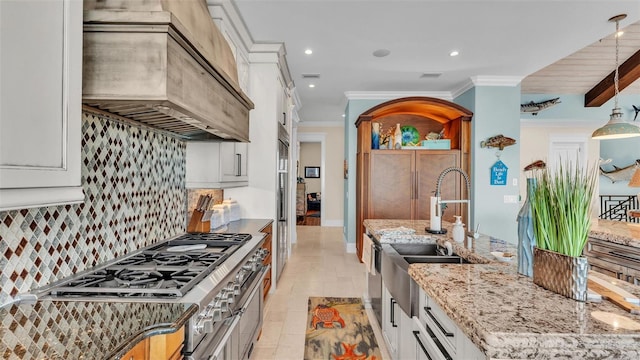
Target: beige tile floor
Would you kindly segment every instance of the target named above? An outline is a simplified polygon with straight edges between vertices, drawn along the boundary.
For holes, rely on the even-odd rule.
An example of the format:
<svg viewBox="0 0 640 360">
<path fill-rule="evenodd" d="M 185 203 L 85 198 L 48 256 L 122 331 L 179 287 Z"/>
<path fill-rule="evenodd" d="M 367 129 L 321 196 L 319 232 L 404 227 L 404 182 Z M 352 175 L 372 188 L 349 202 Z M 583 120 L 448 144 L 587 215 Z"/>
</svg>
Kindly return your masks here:
<svg viewBox="0 0 640 360">
<path fill-rule="evenodd" d="M 291 255 L 277 284 L 277 290 L 268 295 L 265 305 L 265 314 L 261 338 L 257 343 L 251 358 L 253 360 L 301 360 L 304 356 L 305 331 L 307 326 L 307 299 L 311 296 L 362 297 L 366 291 L 366 277 L 363 265 L 359 263 L 355 254 L 346 252 L 341 227 L 297 226 L 297 243 L 293 245 Z M 384 359 L 390 359 L 373 313 L 368 309 L 368 314 Z"/>
</svg>

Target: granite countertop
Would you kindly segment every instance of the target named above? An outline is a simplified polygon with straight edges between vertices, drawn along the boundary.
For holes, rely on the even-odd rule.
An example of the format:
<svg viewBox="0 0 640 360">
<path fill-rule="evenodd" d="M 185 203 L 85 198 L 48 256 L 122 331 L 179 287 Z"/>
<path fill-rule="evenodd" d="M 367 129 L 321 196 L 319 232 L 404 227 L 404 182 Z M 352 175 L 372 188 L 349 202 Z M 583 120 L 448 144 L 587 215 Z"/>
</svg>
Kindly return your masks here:
<svg viewBox="0 0 640 360">
<path fill-rule="evenodd" d="M 198 306 L 194 304 L 138 302 L 62 301 L 41 300 L 34 303 L 24 303 L 11 305 L 0 309 L 0 355 L 4 360 L 31 359 L 116 359 L 146 337 L 174 332 L 184 325 L 189 318 L 198 312 Z M 214 230 L 214 232 L 255 234 L 274 221 L 269 219 L 242 219 Z"/>
<path fill-rule="evenodd" d="M 436 301 L 447 314 L 461 329 L 489 358 L 512 359 L 578 358 L 589 359 L 640 359 L 640 315 L 632 315 L 606 300 L 599 303 L 574 301 L 534 285 L 531 278 L 517 274 L 517 258 L 508 263 L 499 263 L 490 255 L 491 251 L 510 251 L 516 254 L 515 246 L 487 236 L 481 236 L 462 244 L 455 243 L 445 235 L 434 236 L 437 242 L 451 241 L 455 252 L 476 264 L 455 265 L 451 264 L 410 264 L 409 273 L 425 292 Z M 423 231 L 429 221 L 391 220 L 365 220 L 365 227 L 373 234 L 382 229 L 402 226 L 416 229 L 416 233 Z M 616 284 L 635 295 L 640 296 L 640 287 L 625 283 Z M 608 276 L 592 272 L 596 276 L 604 278 Z M 473 260 L 484 259 L 484 264 Z"/>
<path fill-rule="evenodd" d="M 591 237 L 619 244 L 640 248 L 640 224 L 626 222 L 606 220 L 593 220 L 589 235 Z"/>
<path fill-rule="evenodd" d="M 11 360 L 16 359 L 109 359 L 116 358 L 118 353 L 124 354 L 127 350 L 144 338 L 153 335 L 171 333 L 179 329 L 198 309 L 197 305 L 123 302 L 43 301 L 32 304 L 20 304 L 0 309 L 0 317 L 2 321 L 0 328 L 0 353 L 3 359 Z"/>
</svg>

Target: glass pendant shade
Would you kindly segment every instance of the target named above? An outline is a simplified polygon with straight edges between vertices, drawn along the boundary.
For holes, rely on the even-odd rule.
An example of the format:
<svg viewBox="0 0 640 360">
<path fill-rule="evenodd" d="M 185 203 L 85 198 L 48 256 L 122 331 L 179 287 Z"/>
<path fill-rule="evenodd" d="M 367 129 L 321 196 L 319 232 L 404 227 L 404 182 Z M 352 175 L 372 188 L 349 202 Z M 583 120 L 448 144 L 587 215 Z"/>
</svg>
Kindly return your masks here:
<svg viewBox="0 0 640 360">
<path fill-rule="evenodd" d="M 592 135 L 593 139 L 603 140 L 612 139 L 619 139 L 640 136 L 640 127 L 629 123 L 623 120 L 621 110 L 620 108 L 614 108 L 611 115 L 608 123 L 602 127 L 594 131 Z"/>
</svg>

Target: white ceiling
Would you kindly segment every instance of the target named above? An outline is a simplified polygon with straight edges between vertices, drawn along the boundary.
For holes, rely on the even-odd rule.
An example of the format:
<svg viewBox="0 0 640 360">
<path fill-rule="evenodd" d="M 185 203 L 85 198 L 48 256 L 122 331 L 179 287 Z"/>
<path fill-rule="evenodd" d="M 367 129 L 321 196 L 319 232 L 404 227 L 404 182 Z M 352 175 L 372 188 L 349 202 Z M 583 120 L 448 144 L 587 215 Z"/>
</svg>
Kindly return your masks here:
<svg viewBox="0 0 640 360">
<path fill-rule="evenodd" d="M 524 78 L 612 34 L 616 25 L 606 20 L 617 14 L 627 13 L 628 17 L 620 23 L 622 28 L 640 20 L 640 0 L 493 0 L 285 0 L 234 0 L 255 42 L 284 42 L 291 74 L 302 103 L 299 114 L 302 121 L 341 121 L 346 102 L 345 92 L 398 91 L 441 92 L 455 93 L 467 85 L 472 77 L 509 77 Z M 523 93 L 543 89 L 553 92 L 563 83 L 541 72 L 522 82 Z M 586 83 L 580 86 L 590 89 L 614 69 L 614 63 L 605 61 Z M 635 44 L 621 52 L 621 62 L 640 48 L 640 35 Z M 391 50 L 390 56 L 379 58 L 371 55 L 377 49 Z M 563 67 L 581 78 L 579 65 L 572 65 Z M 442 73 L 438 78 L 421 78 L 422 73 Z M 302 74 L 320 74 L 320 79 L 303 79 Z M 455 58 L 448 55 L 454 49 L 461 54 Z M 312 55 L 303 54 L 308 47 L 314 51 Z M 307 87 L 312 81 L 316 88 Z"/>
</svg>

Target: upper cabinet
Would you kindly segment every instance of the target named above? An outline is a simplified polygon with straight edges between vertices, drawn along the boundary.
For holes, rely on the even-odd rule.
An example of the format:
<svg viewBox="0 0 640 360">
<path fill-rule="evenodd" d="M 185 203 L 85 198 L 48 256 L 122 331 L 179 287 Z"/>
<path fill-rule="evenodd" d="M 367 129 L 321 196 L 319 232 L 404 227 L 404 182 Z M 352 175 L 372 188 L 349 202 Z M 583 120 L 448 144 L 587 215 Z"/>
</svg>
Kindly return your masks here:
<svg viewBox="0 0 640 360">
<path fill-rule="evenodd" d="M 187 142 L 186 157 L 186 188 L 224 188 L 248 186 L 248 143 L 219 142 Z"/>
<path fill-rule="evenodd" d="M 1 80 L 0 115 L 0 211 L 5 210 L 82 202 L 84 198 L 81 186 L 81 142 L 82 32 L 83 1 L 79 0 L 51 0 L 47 1 L 0 1 L 0 76 Z"/>
</svg>

